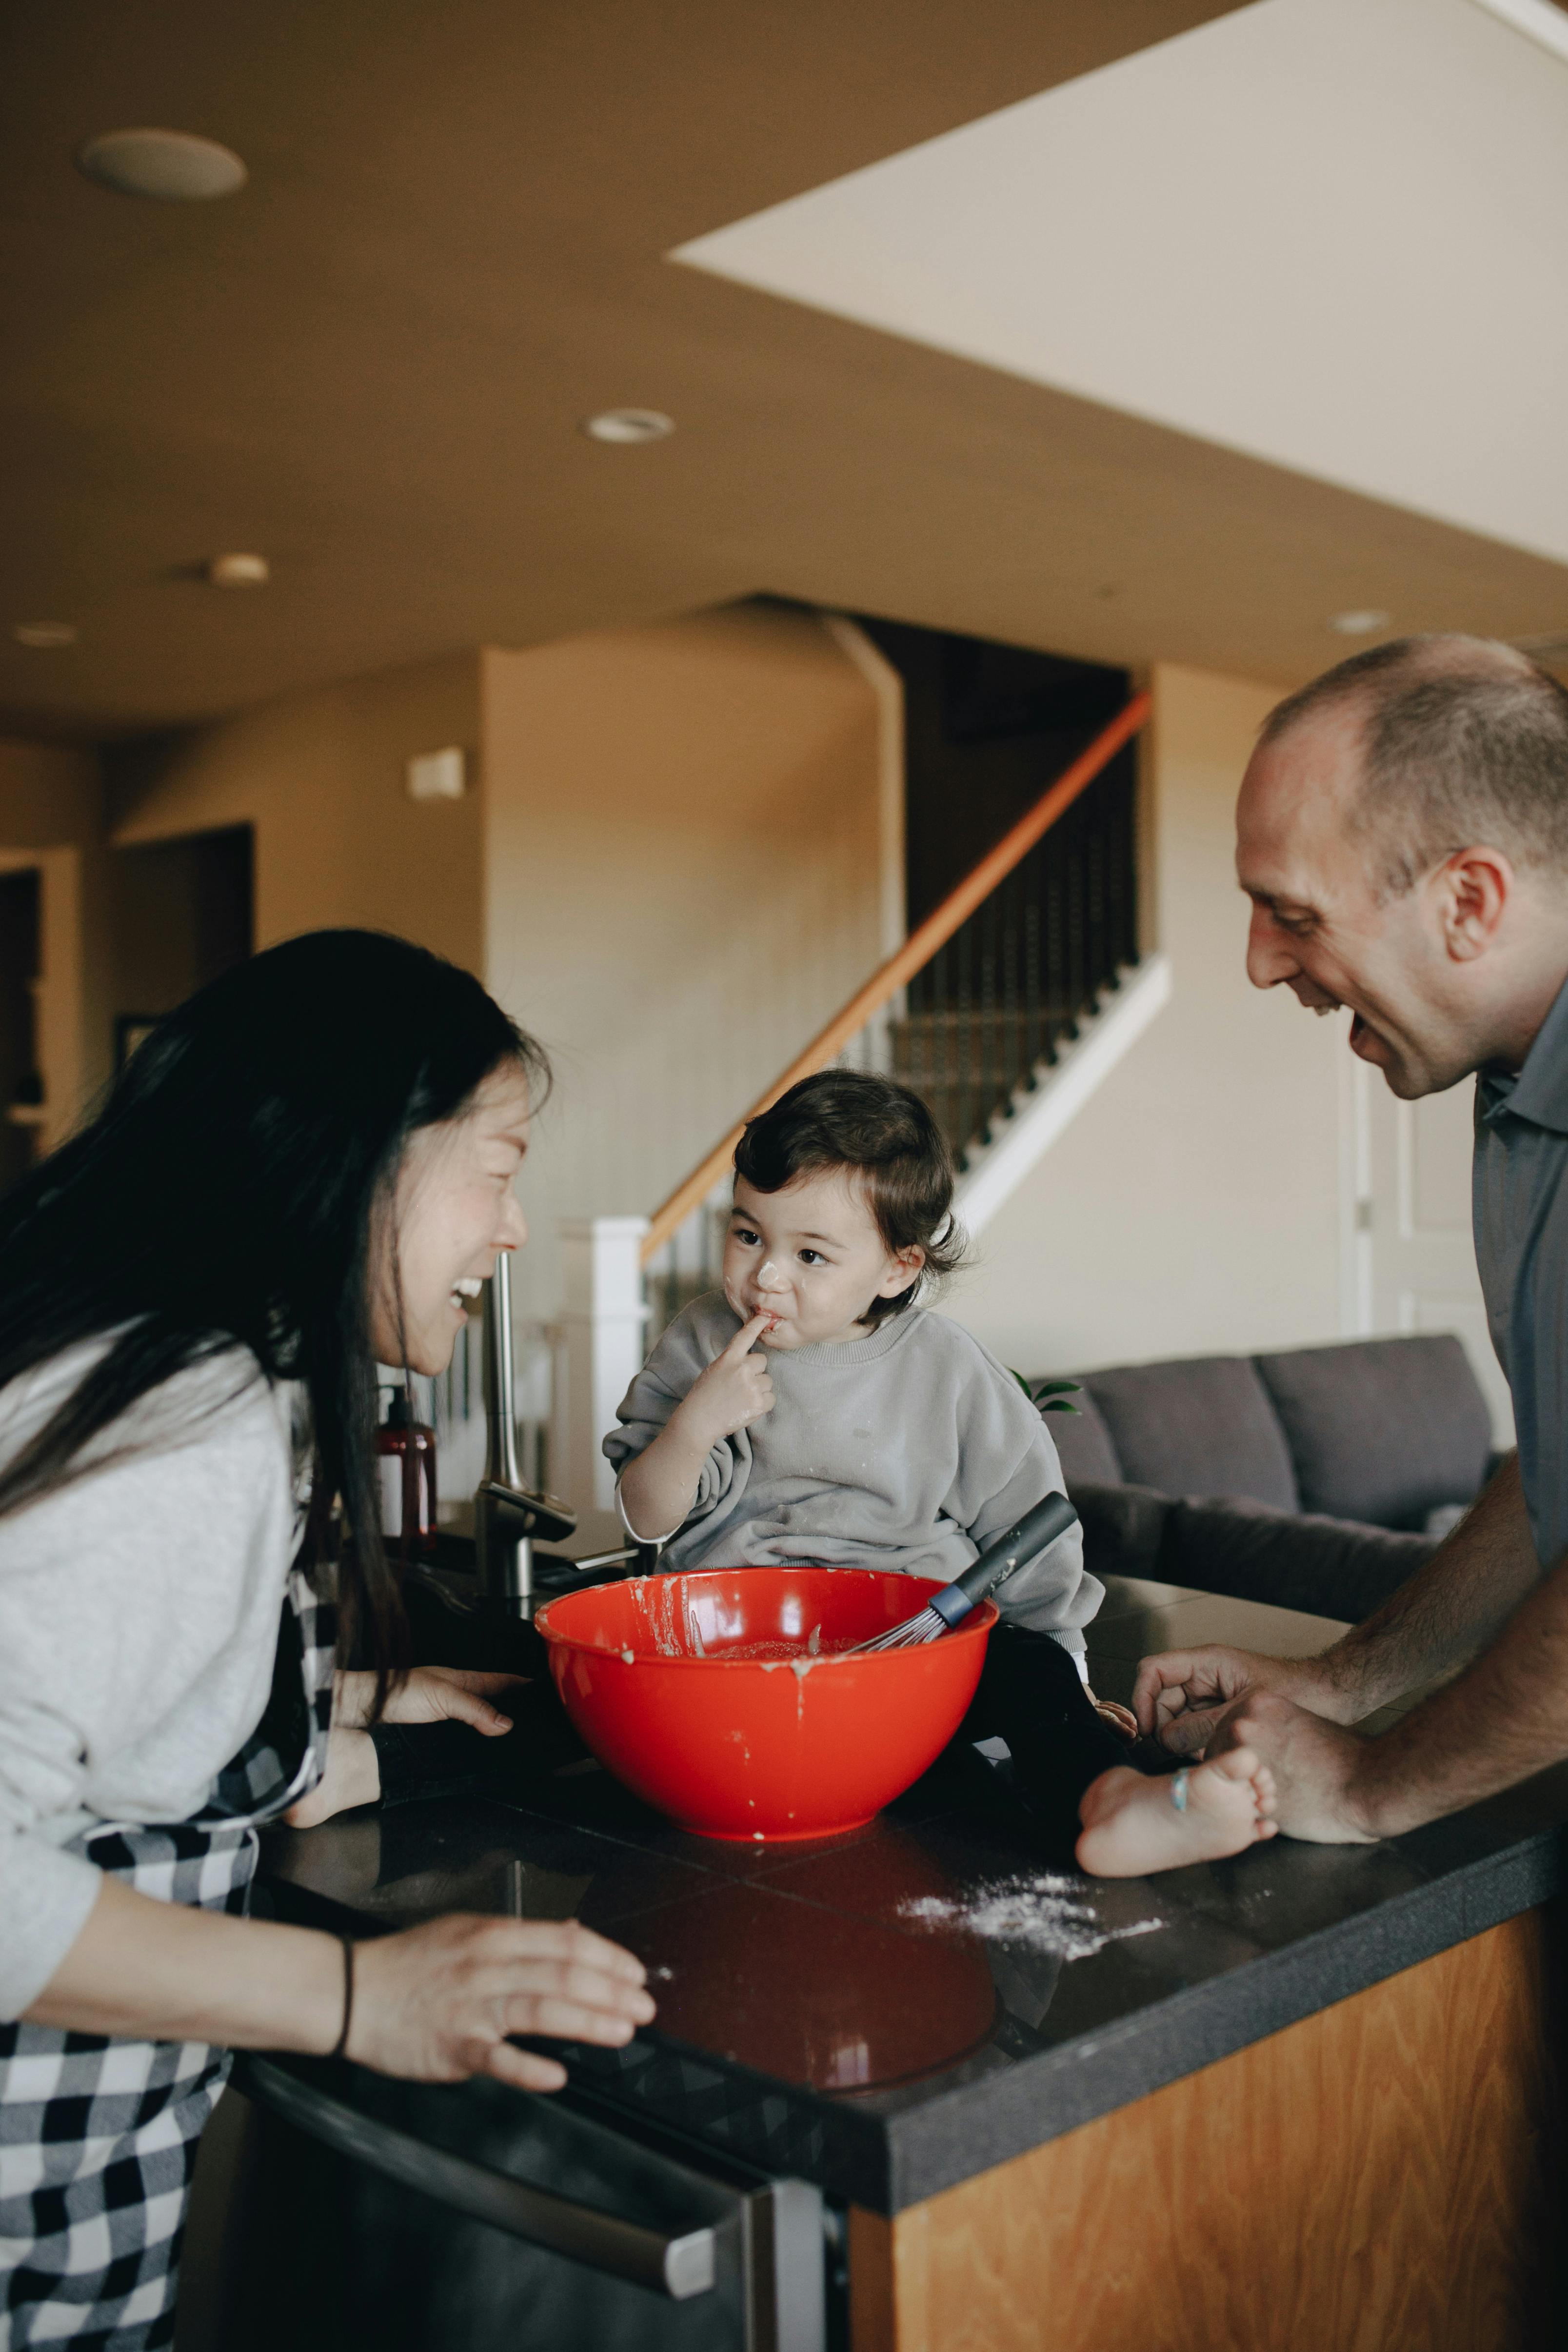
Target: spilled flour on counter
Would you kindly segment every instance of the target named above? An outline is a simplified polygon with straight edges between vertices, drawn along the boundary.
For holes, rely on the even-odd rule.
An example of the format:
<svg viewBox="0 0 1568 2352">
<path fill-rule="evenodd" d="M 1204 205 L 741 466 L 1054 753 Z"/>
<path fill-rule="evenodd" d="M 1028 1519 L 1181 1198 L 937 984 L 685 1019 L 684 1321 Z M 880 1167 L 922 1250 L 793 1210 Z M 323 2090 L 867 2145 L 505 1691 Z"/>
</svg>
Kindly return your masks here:
<svg viewBox="0 0 1568 2352">
<path fill-rule="evenodd" d="M 1119 1927 L 1103 1924 L 1079 1893 L 1081 1882 L 1055 1873 L 983 1884 L 971 1897 L 963 1900 L 927 1896 L 910 1900 L 899 1906 L 899 1917 L 926 1927 L 956 1927 L 988 1940 L 1019 1946 L 1071 1962 L 1089 1957 L 1112 1942 L 1157 1931 L 1167 1923 L 1155 1917 Z"/>
</svg>

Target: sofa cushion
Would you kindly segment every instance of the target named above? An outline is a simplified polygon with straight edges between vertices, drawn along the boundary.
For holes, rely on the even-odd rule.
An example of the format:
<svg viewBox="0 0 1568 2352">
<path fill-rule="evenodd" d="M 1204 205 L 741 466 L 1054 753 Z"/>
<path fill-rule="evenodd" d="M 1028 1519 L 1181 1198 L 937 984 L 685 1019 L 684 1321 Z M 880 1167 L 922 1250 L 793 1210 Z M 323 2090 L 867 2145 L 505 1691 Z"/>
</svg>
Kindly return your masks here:
<svg viewBox="0 0 1568 2352">
<path fill-rule="evenodd" d="M 1174 1507 L 1173 1498 L 1141 1486 L 1118 1483 L 1103 1484 L 1083 1481 L 1070 1487 L 1082 1526 L 1085 1565 L 1092 1574 L 1156 1578 L 1166 1517 Z"/>
<path fill-rule="evenodd" d="M 1081 1387 L 1079 1392 L 1068 1400 L 1076 1409 L 1070 1413 L 1056 1410 L 1041 1415 L 1057 1449 L 1069 1494 L 1074 1493 L 1078 1484 L 1084 1481 L 1111 1485 L 1122 1480 L 1124 1474 L 1103 1418 L 1088 1389 Z"/>
<path fill-rule="evenodd" d="M 1174 1495 L 1195 1492 L 1249 1498 L 1289 1511 L 1298 1507 L 1297 1486 L 1285 1437 L 1254 1364 L 1247 1358 L 1210 1357 L 1196 1360 L 1115 1368 L 1082 1376 L 1106 1426 L 1124 1478 Z"/>
<path fill-rule="evenodd" d="M 1353 1622 L 1365 1619 L 1432 1555 L 1436 1539 L 1315 1515 L 1291 1514 L 1233 1498 L 1188 1497 L 1172 1502 L 1166 1515 L 1156 1566 L 1128 1570 L 1190 1587 Z"/>
<path fill-rule="evenodd" d="M 1460 1341 L 1449 1334 L 1350 1342 L 1260 1356 L 1254 1360 L 1289 1442 L 1303 1509 L 1391 1528 L 1420 1530 L 1430 1512 L 1444 1505 L 1470 1502 L 1485 1480 L 1490 1454 L 1490 1422 L 1484 1400 Z"/>
</svg>

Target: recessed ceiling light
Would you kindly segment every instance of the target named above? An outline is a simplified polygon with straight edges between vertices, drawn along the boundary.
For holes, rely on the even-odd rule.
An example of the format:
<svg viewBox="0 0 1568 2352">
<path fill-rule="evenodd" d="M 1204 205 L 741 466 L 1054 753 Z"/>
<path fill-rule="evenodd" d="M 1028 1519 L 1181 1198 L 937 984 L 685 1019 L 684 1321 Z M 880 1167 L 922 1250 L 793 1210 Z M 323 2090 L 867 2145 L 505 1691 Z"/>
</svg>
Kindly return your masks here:
<svg viewBox="0 0 1568 2352">
<path fill-rule="evenodd" d="M 78 642 L 78 631 L 74 625 L 57 622 L 38 622 L 14 625 L 12 634 L 16 643 L 32 649 L 57 649 L 72 646 Z"/>
<path fill-rule="evenodd" d="M 1531 37 L 1561 57 L 1568 59 L 1568 11 L 1555 0 L 1477 0 L 1490 13 Z"/>
<path fill-rule="evenodd" d="M 78 168 L 96 183 L 124 194 L 176 202 L 204 202 L 235 194 L 246 184 L 247 171 L 240 157 L 225 146 L 195 134 L 141 127 L 111 132 L 88 141 L 76 156 Z"/>
<path fill-rule="evenodd" d="M 214 557 L 205 568 L 208 583 L 220 588 L 245 588 L 267 584 L 269 578 L 269 563 L 264 556 L 252 552 L 231 552 Z"/>
<path fill-rule="evenodd" d="M 1392 617 L 1389 612 L 1369 608 L 1346 610 L 1331 616 L 1328 623 L 1330 628 L 1340 634 L 1352 636 L 1373 634 L 1386 627 Z"/>
<path fill-rule="evenodd" d="M 638 408 L 622 408 L 602 412 L 585 420 L 581 429 L 591 437 L 603 443 L 620 445 L 642 444 L 667 437 L 675 429 L 673 418 L 660 412 Z"/>
</svg>

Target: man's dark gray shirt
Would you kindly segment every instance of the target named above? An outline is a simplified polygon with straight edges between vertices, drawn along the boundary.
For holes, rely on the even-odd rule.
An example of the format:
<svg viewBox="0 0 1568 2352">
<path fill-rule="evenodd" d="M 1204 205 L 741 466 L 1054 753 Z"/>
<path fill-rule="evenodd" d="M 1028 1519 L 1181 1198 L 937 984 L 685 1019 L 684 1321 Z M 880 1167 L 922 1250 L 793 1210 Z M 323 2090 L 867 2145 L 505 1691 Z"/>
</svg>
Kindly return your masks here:
<svg viewBox="0 0 1568 2352">
<path fill-rule="evenodd" d="M 1568 990 L 1563 987 L 1518 1074 L 1485 1068 L 1478 1076 L 1473 1173 L 1473 1219 L 1478 1264 L 1493 1344 L 1511 1391 L 1524 1495 L 1538 1558 L 1549 1569 L 1568 1551 Z"/>
</svg>

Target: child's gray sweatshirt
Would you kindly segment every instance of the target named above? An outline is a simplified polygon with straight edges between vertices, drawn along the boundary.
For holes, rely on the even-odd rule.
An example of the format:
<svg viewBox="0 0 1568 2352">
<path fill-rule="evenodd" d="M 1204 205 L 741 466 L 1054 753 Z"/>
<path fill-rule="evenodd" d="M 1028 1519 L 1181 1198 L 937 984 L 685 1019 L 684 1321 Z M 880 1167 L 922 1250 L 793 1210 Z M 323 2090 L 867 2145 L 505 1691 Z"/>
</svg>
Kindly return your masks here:
<svg viewBox="0 0 1568 2352">
<path fill-rule="evenodd" d="M 950 1580 L 1048 1493 L 1064 1491 L 1058 1456 L 1042 1418 L 1010 1374 L 959 1324 L 918 1307 L 887 1318 L 864 1339 L 766 1351 L 777 1402 L 768 1415 L 716 1445 L 706 1463 L 689 1517 L 662 1555 L 664 1568 L 800 1562 L 873 1567 Z M 740 1319 L 716 1290 L 695 1300 L 666 1329 L 617 1412 L 622 1426 L 604 1439 L 604 1452 L 618 1474 L 653 1442 L 706 1368 L 737 1335 Z M 1083 1568 L 1081 1530 L 1075 1526 L 1012 1575 L 996 1596 L 1005 1616 L 1051 1634 L 1078 1654 L 1104 1590 Z"/>
</svg>

